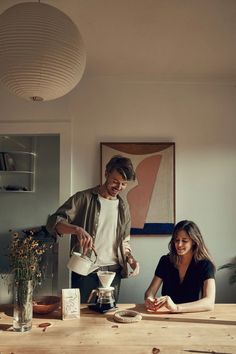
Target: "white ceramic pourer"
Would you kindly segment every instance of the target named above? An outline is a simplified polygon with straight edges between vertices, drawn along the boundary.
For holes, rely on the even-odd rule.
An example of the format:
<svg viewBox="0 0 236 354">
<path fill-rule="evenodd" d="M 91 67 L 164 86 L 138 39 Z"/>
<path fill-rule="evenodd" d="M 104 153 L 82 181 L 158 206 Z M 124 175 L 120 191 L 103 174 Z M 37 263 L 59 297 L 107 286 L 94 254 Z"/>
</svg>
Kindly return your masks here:
<svg viewBox="0 0 236 354">
<path fill-rule="evenodd" d="M 72 250 L 71 256 L 67 264 L 67 267 L 72 271 L 81 275 L 82 275 L 86 276 L 99 267 L 94 264 L 96 262 L 97 256 L 96 252 L 94 250 L 95 256 L 96 256 L 94 261 L 85 255 L 81 255 L 81 253 L 75 252 Z"/>
</svg>

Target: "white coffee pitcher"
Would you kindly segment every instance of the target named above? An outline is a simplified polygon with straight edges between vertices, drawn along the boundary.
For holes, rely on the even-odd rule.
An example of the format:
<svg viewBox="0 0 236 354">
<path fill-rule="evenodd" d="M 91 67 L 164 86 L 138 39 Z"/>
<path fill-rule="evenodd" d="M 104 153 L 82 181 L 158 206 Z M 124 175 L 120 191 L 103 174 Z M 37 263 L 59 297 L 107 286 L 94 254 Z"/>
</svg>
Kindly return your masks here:
<svg viewBox="0 0 236 354">
<path fill-rule="evenodd" d="M 82 255 L 82 254 L 78 252 L 74 252 L 74 248 L 72 248 L 71 255 L 71 256 L 67 264 L 67 267 L 72 271 L 81 275 L 83 275 L 85 276 L 89 274 L 100 267 L 96 266 L 95 265 L 97 259 L 97 255 L 95 250 L 93 250 L 93 251 L 95 255 L 95 259 L 93 260 L 86 256 L 87 255 Z"/>
</svg>

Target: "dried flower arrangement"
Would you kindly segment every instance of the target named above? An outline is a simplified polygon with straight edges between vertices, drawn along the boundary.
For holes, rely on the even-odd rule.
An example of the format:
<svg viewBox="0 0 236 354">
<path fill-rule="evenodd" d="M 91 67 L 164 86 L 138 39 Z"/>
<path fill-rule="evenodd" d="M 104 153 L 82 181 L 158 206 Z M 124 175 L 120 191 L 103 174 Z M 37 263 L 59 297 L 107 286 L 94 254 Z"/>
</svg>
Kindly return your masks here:
<svg viewBox="0 0 236 354">
<path fill-rule="evenodd" d="M 41 266 L 42 257 L 48 248 L 52 247 L 51 243 L 47 242 L 43 239 L 38 237 L 39 233 L 42 232 L 42 228 L 36 229 L 23 230 L 20 232 L 13 232 L 12 240 L 10 244 L 8 257 L 10 262 L 10 273 L 14 275 L 14 281 L 16 282 L 28 280 L 32 280 L 33 287 L 40 284 L 42 280 L 45 266 Z"/>
<path fill-rule="evenodd" d="M 14 305 L 13 316 L 13 330 L 22 332 L 30 330 L 32 326 L 33 293 L 33 289 L 42 282 L 46 268 L 45 260 L 42 259 L 47 249 L 52 248 L 54 240 L 49 234 L 44 226 L 37 228 L 23 230 L 19 232 L 14 232 L 10 231 L 12 234 L 12 239 L 9 246 L 8 256 L 10 269 L 7 274 L 5 274 L 9 284 L 8 291 L 14 283 L 13 292 Z"/>
</svg>

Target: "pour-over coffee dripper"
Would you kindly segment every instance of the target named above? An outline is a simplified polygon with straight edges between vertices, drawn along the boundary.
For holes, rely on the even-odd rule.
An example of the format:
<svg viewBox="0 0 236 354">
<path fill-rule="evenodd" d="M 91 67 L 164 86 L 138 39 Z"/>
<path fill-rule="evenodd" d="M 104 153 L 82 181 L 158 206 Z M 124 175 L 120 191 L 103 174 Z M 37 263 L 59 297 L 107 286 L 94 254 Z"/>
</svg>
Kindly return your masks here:
<svg viewBox="0 0 236 354">
<path fill-rule="evenodd" d="M 99 312 L 104 313 L 114 308 L 115 307 L 114 288 L 115 287 L 110 286 L 114 278 L 116 273 L 115 272 L 105 271 L 98 271 L 97 274 L 101 284 L 103 286 L 93 290 L 90 294 L 87 302 L 89 307 L 90 308 Z"/>
<path fill-rule="evenodd" d="M 107 271 L 103 271 L 99 270 L 97 273 L 98 277 L 103 288 L 109 288 L 110 286 L 111 285 L 116 273 L 115 272 Z"/>
</svg>

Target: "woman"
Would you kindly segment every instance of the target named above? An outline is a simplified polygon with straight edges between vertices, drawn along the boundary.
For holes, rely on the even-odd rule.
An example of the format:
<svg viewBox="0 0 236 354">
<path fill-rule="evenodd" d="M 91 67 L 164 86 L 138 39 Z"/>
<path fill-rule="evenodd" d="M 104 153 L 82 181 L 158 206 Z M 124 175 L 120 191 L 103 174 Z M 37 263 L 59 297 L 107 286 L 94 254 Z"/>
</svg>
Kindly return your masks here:
<svg viewBox="0 0 236 354">
<path fill-rule="evenodd" d="M 155 275 L 150 285 L 145 293 L 145 305 L 148 310 L 155 311 L 164 306 L 172 312 L 192 312 L 213 310 L 215 301 L 215 267 L 206 247 L 198 226 L 193 221 L 184 220 L 176 224 L 169 246 L 170 251 L 168 255 L 162 256 L 156 268 Z M 162 284 L 162 296 L 157 299 L 156 294 Z"/>
</svg>

